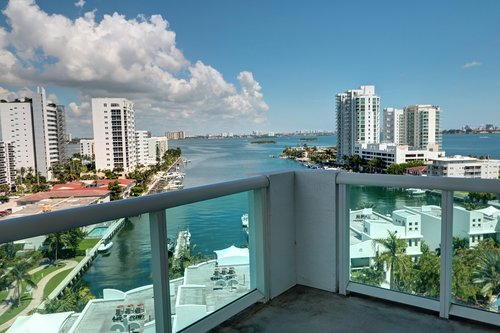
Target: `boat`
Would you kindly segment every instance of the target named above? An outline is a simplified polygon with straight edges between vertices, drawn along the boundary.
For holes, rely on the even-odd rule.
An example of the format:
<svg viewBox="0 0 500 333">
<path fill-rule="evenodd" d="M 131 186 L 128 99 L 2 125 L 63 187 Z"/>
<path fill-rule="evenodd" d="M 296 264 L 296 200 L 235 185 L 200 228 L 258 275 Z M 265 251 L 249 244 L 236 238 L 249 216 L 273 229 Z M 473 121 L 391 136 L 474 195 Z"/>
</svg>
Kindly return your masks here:
<svg viewBox="0 0 500 333">
<path fill-rule="evenodd" d="M 248 213 L 241 215 L 241 221 L 243 229 L 247 234 L 248 237 L 249 231 L 249 217 Z"/>
<path fill-rule="evenodd" d="M 173 241 L 169 238 L 167 238 L 167 246 L 168 254 L 171 255 L 174 253 L 175 246 L 175 242 Z"/>
<path fill-rule="evenodd" d="M 416 188 L 409 188 L 405 190 L 411 194 L 409 195 L 416 196 L 423 195 L 427 192 L 425 190 Z"/>
<path fill-rule="evenodd" d="M 110 251 L 110 250 L 113 246 L 113 242 L 111 240 L 107 240 L 99 245 L 97 251 L 100 253 L 106 253 Z"/>
</svg>

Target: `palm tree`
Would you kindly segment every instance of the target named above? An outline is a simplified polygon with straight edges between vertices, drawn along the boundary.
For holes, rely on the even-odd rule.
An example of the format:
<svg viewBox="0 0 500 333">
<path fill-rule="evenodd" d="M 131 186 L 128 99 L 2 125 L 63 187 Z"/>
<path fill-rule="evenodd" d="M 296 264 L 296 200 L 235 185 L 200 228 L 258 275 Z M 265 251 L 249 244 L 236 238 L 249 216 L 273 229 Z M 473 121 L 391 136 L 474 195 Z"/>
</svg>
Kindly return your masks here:
<svg viewBox="0 0 500 333">
<path fill-rule="evenodd" d="M 477 263 L 472 275 L 474 284 L 478 284 L 482 286 L 481 291 L 483 295 L 489 298 L 491 302 L 500 296 L 500 248 L 494 248 L 496 249 L 486 250 L 480 253 L 477 257 Z"/>
<path fill-rule="evenodd" d="M 30 266 L 28 262 L 18 262 L 12 267 L 9 273 L 10 277 L 15 281 L 16 287 L 16 306 L 18 307 L 20 306 L 22 291 L 22 286 L 23 282 L 30 286 L 34 288 L 37 286 L 33 280 L 30 274 L 28 273 Z"/>
<path fill-rule="evenodd" d="M 24 188 L 24 176 L 26 172 L 26 168 L 25 167 L 21 167 L 18 171 L 20 175 L 20 180 L 21 190 L 23 194 L 24 192 L 23 193 Z"/>
<path fill-rule="evenodd" d="M 54 263 L 57 263 L 58 259 L 58 251 L 63 248 L 69 245 L 70 244 L 70 240 L 68 236 L 68 233 L 64 232 L 57 232 L 48 235 L 46 241 L 48 248 L 48 253 L 53 252 L 54 256 Z"/>
<path fill-rule="evenodd" d="M 406 241 L 398 238 L 396 234 L 388 230 L 388 237 L 384 239 L 373 239 L 374 246 L 379 245 L 385 248 L 387 250 L 378 255 L 378 260 L 385 265 L 390 274 L 390 289 L 400 289 L 395 287 L 395 276 L 399 280 L 410 270 L 408 258 L 405 253 L 407 245 Z"/>
</svg>

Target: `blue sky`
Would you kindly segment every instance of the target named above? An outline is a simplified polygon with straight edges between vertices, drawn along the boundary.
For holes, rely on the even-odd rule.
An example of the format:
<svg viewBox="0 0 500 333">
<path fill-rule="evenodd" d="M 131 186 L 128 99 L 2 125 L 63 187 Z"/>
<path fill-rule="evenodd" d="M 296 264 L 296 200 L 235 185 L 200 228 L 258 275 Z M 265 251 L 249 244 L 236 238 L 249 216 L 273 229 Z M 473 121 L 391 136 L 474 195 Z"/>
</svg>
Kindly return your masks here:
<svg viewBox="0 0 500 333">
<path fill-rule="evenodd" d="M 418 103 L 442 106 L 442 128 L 458 128 L 466 124 L 474 126 L 487 123 L 500 124 L 500 105 L 495 98 L 500 92 L 500 1 L 359 1 L 355 2 L 339 1 L 282 2 L 278 1 L 142 1 L 88 0 L 75 5 L 75 1 L 18 0 L 2 4 L 0 23 L 0 94 L 12 96 L 22 94 L 40 84 L 68 109 L 68 129 L 76 136 L 91 136 L 90 97 L 126 96 L 137 104 L 136 127 L 161 134 L 166 130 L 184 129 L 190 134 L 262 131 L 292 131 L 306 129 L 335 130 L 334 103 L 336 93 L 368 84 L 375 85 L 383 107 L 398 107 Z"/>
</svg>

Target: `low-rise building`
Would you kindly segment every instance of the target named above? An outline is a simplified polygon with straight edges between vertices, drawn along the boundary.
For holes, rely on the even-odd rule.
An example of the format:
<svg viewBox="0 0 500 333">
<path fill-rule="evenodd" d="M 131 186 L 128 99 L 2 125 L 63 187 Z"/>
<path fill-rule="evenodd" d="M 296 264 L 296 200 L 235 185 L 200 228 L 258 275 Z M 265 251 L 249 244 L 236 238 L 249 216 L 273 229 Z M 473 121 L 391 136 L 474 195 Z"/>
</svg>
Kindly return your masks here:
<svg viewBox="0 0 500 333">
<path fill-rule="evenodd" d="M 499 177 L 500 167 L 500 160 L 483 160 L 471 157 L 459 156 L 454 156 L 450 157 L 431 158 L 432 163 L 428 168 L 428 174 L 431 176 L 453 177 L 468 178 L 475 178 L 496 179 Z"/>
<path fill-rule="evenodd" d="M 399 164 L 414 161 L 427 161 L 431 159 L 435 159 L 439 157 L 444 156 L 445 152 L 438 149 L 438 146 L 432 146 L 425 149 L 414 150 L 410 149 L 408 145 L 399 145 L 392 143 L 372 143 L 370 144 L 357 144 L 354 151 L 356 155 L 368 160 L 375 158 L 379 158 L 383 160 L 387 166 L 393 164 Z"/>
<path fill-rule="evenodd" d="M 388 238 L 389 232 L 396 234 L 398 238 L 405 240 L 407 244 L 406 254 L 413 256 L 417 256 L 421 255 L 420 245 L 423 237 L 420 231 L 420 215 L 414 212 L 405 209 L 393 211 L 392 216 L 385 216 L 376 212 L 371 208 L 350 211 L 350 244 L 351 266 L 353 269 L 367 267 L 371 265 L 378 252 L 379 253 L 386 250 L 381 245 L 375 242 L 375 240 Z"/>
</svg>

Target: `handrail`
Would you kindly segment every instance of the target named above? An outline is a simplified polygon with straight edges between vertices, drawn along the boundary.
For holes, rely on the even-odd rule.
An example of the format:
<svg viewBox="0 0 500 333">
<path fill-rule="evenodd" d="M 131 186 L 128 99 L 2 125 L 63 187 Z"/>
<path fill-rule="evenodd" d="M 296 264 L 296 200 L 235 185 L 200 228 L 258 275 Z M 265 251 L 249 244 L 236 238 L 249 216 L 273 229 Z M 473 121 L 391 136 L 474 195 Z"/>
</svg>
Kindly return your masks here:
<svg viewBox="0 0 500 333">
<path fill-rule="evenodd" d="M 419 188 L 424 189 L 452 191 L 483 192 L 500 193 L 500 179 L 475 179 L 447 177 L 431 177 L 392 175 L 338 172 L 336 179 L 337 184 L 357 185 L 389 187 Z"/>
<path fill-rule="evenodd" d="M 9 218 L 0 221 L 0 244 L 3 243 L 75 228 L 112 220 L 166 209 L 247 191 L 263 188 L 269 186 L 269 179 L 263 175 L 194 187 L 176 191 L 157 194 L 100 204 L 61 210 L 48 213 L 43 213 L 15 218 Z"/>
</svg>

